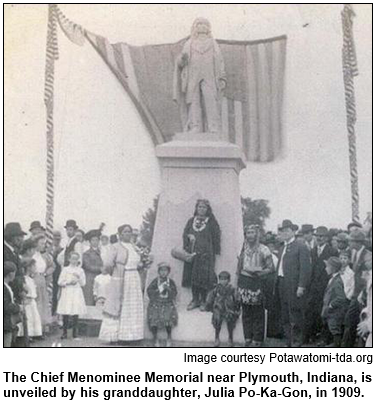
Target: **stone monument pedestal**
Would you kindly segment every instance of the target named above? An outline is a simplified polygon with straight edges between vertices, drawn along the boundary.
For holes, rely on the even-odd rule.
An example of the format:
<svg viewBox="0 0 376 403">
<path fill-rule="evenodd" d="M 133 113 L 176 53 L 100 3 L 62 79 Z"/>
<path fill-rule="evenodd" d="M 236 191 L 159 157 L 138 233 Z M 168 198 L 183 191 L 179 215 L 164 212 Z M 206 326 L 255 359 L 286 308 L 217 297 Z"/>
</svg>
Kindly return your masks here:
<svg viewBox="0 0 376 403">
<path fill-rule="evenodd" d="M 235 274 L 237 265 L 237 257 L 240 252 L 243 240 L 243 230 L 239 183 L 239 173 L 246 166 L 245 159 L 241 149 L 236 145 L 221 140 L 219 135 L 204 133 L 192 134 L 188 133 L 176 134 L 172 141 L 156 147 L 156 154 L 161 167 L 162 190 L 160 197 L 153 239 L 152 252 L 155 261 L 149 270 L 146 287 L 157 275 L 157 264 L 162 261 L 170 262 L 172 269 L 170 276 L 175 282 L 178 289 L 177 306 L 179 317 L 179 324 L 173 331 L 173 339 L 184 341 L 214 341 L 214 329 L 211 324 L 211 312 L 202 312 L 198 309 L 191 311 L 186 310 L 187 306 L 192 299 L 191 290 L 181 286 L 183 270 L 183 263 L 171 257 L 171 249 L 178 246 L 182 248 L 183 240 L 183 230 L 189 218 L 193 216 L 196 200 L 203 198 L 209 200 L 215 215 L 221 228 L 221 253 L 216 259 L 215 273 L 225 270 L 231 273 L 231 281 L 234 286 L 236 282 Z M 234 341 L 243 341 L 241 321 L 239 319 L 234 335 Z M 226 341 L 227 335 L 227 327 L 223 325 L 221 340 Z M 146 295 L 146 305 L 148 300 Z"/>
</svg>

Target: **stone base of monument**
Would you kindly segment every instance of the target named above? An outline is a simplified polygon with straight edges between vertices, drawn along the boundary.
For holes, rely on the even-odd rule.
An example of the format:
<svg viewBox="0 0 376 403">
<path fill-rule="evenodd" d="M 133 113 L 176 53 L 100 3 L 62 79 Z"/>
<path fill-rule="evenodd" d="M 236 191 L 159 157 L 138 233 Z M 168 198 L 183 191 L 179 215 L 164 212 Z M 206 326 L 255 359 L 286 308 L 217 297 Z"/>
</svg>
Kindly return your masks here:
<svg viewBox="0 0 376 403">
<path fill-rule="evenodd" d="M 211 313 L 197 310 L 186 311 L 187 306 L 191 300 L 191 290 L 181 287 L 183 268 L 183 263 L 171 257 L 171 249 L 175 247 L 182 247 L 182 237 L 184 228 L 189 218 L 193 216 L 196 200 L 202 198 L 208 199 L 221 228 L 221 253 L 216 260 L 216 273 L 225 270 L 231 273 L 233 286 L 236 282 L 235 276 L 237 264 L 237 257 L 240 252 L 243 240 L 243 231 L 239 184 L 239 173 L 246 166 L 244 155 L 238 146 L 221 140 L 221 136 L 216 134 L 202 133 L 192 134 L 188 133 L 176 134 L 173 141 L 160 145 L 156 147 L 156 154 L 161 166 L 162 191 L 160 195 L 157 215 L 153 239 L 152 252 L 154 256 L 154 263 L 148 272 L 147 285 L 157 276 L 157 264 L 162 261 L 167 261 L 172 265 L 171 277 L 176 283 L 178 290 L 177 305 L 179 317 L 179 324 L 173 331 L 173 338 L 182 341 L 209 341 L 214 340 L 214 330 L 211 324 Z M 239 319 L 234 336 L 236 342 L 243 341 L 241 321 Z M 223 323 L 222 340 L 227 340 L 227 328 Z"/>
</svg>

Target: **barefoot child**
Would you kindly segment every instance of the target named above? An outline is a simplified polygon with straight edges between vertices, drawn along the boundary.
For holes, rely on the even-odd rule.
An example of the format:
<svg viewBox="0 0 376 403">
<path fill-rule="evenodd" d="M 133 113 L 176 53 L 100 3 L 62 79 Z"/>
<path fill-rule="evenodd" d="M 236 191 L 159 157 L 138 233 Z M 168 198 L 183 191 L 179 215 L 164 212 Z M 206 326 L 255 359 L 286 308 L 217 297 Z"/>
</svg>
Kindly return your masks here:
<svg viewBox="0 0 376 403">
<path fill-rule="evenodd" d="M 218 285 L 209 293 L 206 304 L 206 310 L 213 311 L 212 320 L 212 324 L 215 330 L 215 347 L 219 347 L 220 343 L 220 338 L 219 338 L 222 325 L 224 321 L 227 323 L 229 338 L 229 343 L 232 348 L 233 344 L 233 332 L 235 328 L 237 319 L 239 318 L 240 303 L 236 295 L 235 288 L 230 284 L 231 276 L 227 271 L 222 271 L 218 277 Z"/>
<path fill-rule="evenodd" d="M 171 268 L 169 264 L 163 262 L 158 264 L 158 277 L 153 280 L 147 288 L 147 292 L 149 299 L 149 303 L 147 311 L 147 315 L 148 325 L 153 335 L 154 346 L 159 348 L 160 344 L 158 338 L 158 330 L 166 330 L 167 334 L 167 338 L 166 347 L 171 347 L 172 345 L 171 332 L 172 334 L 172 328 L 176 326 L 178 318 L 175 305 L 175 301 L 177 294 L 177 289 L 173 280 L 169 278 L 169 275 Z"/>
<path fill-rule="evenodd" d="M 77 334 L 78 316 L 86 313 L 86 307 L 82 287 L 85 286 L 85 274 L 83 270 L 80 266 L 80 255 L 76 252 L 71 252 L 69 259 L 69 266 L 63 268 L 58 281 L 58 285 L 62 288 L 57 310 L 57 313 L 63 316 L 63 332 L 62 339 L 66 339 L 70 319 L 72 319 L 73 334 L 73 338 L 77 340 Z"/>
</svg>

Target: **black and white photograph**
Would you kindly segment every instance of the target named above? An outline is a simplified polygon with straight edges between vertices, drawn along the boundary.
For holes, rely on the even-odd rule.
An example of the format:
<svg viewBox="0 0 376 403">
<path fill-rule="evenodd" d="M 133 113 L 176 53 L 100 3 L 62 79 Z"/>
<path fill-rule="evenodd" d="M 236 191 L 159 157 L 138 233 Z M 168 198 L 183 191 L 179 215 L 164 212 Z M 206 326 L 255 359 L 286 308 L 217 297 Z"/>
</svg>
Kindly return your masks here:
<svg viewBox="0 0 376 403">
<path fill-rule="evenodd" d="M 3 348 L 190 348 L 194 347 L 237 348 L 372 348 L 372 168 L 372 4 L 39 4 L 4 4 L 4 123 Z"/>
</svg>

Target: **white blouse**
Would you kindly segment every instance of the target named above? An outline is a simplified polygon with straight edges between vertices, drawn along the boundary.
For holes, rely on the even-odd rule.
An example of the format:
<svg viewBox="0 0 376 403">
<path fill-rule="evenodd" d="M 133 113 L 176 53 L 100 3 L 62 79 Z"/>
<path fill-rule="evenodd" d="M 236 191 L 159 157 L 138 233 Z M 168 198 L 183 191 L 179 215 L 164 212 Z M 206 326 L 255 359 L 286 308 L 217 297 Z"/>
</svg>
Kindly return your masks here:
<svg viewBox="0 0 376 403">
<path fill-rule="evenodd" d="M 36 285 L 33 279 L 34 278 L 28 277 L 30 276 L 25 276 L 25 281 L 27 289 L 27 298 L 34 299 L 38 298 L 37 297 L 37 290 Z"/>
<path fill-rule="evenodd" d="M 122 244 L 128 251 L 128 258 L 126 266 L 126 270 L 138 269 L 137 268 L 138 264 L 140 261 L 140 257 L 139 255 L 134 248 L 132 244 L 128 243 L 122 243 Z"/>
<path fill-rule="evenodd" d="M 340 275 L 343 281 L 344 285 L 344 291 L 347 299 L 350 300 L 352 297 L 354 290 L 355 284 L 354 273 L 351 268 L 348 266 L 343 270 L 341 270 Z"/>
<path fill-rule="evenodd" d="M 41 274 L 45 274 L 47 268 L 47 264 L 45 260 L 40 252 L 35 252 L 33 258 L 36 262 L 36 273 Z"/>
</svg>

